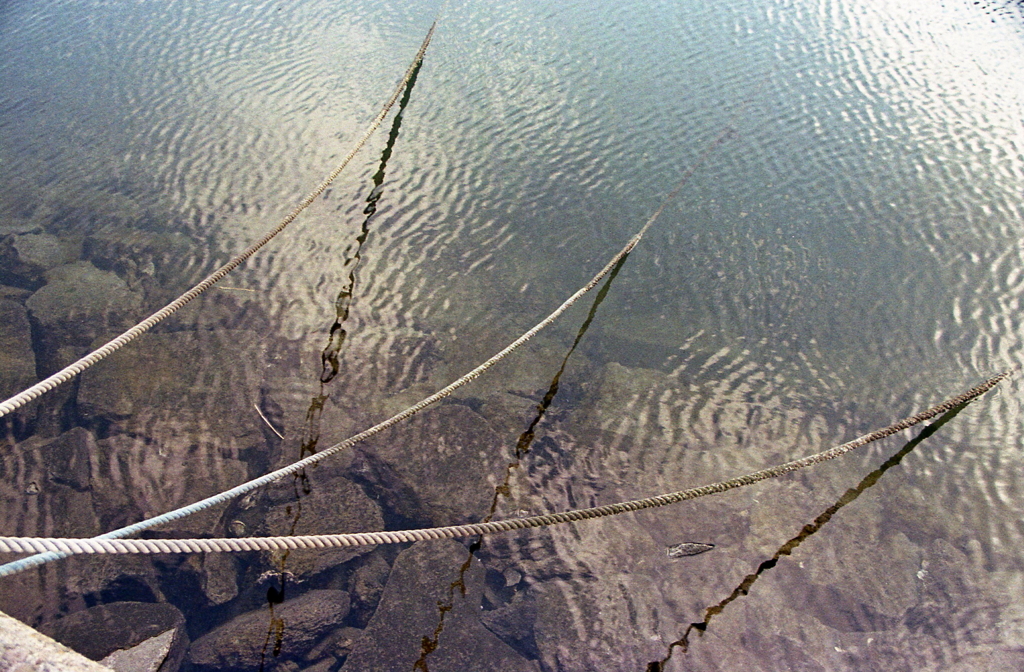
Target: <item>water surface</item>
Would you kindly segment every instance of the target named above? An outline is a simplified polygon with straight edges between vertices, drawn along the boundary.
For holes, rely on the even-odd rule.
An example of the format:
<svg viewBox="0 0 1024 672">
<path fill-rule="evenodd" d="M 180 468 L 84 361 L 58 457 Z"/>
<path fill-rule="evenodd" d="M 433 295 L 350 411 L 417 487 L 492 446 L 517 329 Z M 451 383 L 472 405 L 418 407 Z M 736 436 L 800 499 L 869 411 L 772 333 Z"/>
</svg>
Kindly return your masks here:
<svg viewBox="0 0 1024 672">
<path fill-rule="evenodd" d="M 1018 7 L 960 2 L 726 2 L 541 3 L 454 3 L 445 10 L 415 85 L 345 174 L 293 226 L 196 304 L 5 425 L 5 533 L 89 536 L 205 496 L 343 439 L 446 385 L 528 329 L 592 276 L 638 228 L 720 133 L 733 129 L 619 270 L 598 304 L 589 298 L 495 370 L 402 427 L 276 488 L 156 533 L 169 535 L 295 534 L 449 524 L 602 504 L 727 478 L 823 449 L 919 411 L 1021 361 L 1021 195 L 1024 191 L 1024 24 Z M 167 601 L 184 613 L 193 642 L 241 613 L 263 613 L 267 625 L 256 669 L 475 669 L 480 658 L 509 661 L 509 669 L 1008 669 L 1022 664 L 1022 441 L 1017 382 L 1010 382 L 960 413 L 881 472 L 875 471 L 916 434 L 907 433 L 808 472 L 671 508 L 454 546 L 272 556 L 73 559 L 7 580 L 1 608 L 39 627 L 98 603 Z M 26 271 L 5 255 L 4 299 L 28 324 L 30 371 L 38 378 L 166 302 L 272 226 L 343 157 L 402 74 L 438 9 L 433 3 L 306 2 L 214 4 L 15 2 L 0 8 L 0 231 L 21 249 L 51 249 Z M 313 590 L 344 590 L 353 606 L 340 624 L 353 645 L 288 647 L 289 619 L 269 607 Z M 119 304 L 67 316 L 44 311 L 40 293 L 81 285 L 125 292 Z M 665 550 L 682 543 L 715 545 L 709 552 L 674 559 Z M 850 502 L 847 490 L 878 473 Z"/>
</svg>

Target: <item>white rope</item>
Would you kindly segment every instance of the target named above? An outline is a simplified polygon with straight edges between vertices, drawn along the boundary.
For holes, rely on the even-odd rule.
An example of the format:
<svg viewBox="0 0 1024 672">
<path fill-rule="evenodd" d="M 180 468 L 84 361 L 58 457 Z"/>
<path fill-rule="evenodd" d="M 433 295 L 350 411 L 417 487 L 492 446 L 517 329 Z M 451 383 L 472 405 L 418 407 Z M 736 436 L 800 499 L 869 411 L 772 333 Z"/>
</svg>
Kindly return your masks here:
<svg viewBox="0 0 1024 672">
<path fill-rule="evenodd" d="M 695 488 L 592 508 L 501 521 L 411 530 L 301 536 L 197 539 L 115 539 L 105 538 L 83 539 L 21 537 L 0 537 L 0 553 L 44 552 L 64 557 L 73 554 L 136 554 L 230 552 L 315 549 L 404 543 L 418 541 L 466 537 L 548 526 L 569 522 L 582 521 L 664 506 L 746 486 L 839 457 L 856 448 L 886 437 L 957 408 L 980 396 L 1011 375 L 1011 371 L 1006 371 L 965 392 L 915 415 L 836 447 L 808 456 L 735 478 Z M 14 573 L 18 569 L 6 570 L 17 563 L 0 566 L 0 576 Z"/>
</svg>

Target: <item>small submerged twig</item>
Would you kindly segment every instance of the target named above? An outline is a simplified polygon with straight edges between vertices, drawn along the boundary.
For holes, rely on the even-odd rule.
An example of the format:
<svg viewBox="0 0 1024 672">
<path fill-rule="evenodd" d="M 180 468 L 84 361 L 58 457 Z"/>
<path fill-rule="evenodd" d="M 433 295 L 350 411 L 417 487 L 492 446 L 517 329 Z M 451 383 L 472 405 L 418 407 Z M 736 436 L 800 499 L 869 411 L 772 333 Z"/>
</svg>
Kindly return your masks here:
<svg viewBox="0 0 1024 672">
<path fill-rule="evenodd" d="M 258 405 L 254 403 L 253 405 L 255 409 L 259 415 L 267 425 L 280 439 L 284 440 L 285 437 L 273 426 L 264 414 L 260 409 Z"/>
</svg>

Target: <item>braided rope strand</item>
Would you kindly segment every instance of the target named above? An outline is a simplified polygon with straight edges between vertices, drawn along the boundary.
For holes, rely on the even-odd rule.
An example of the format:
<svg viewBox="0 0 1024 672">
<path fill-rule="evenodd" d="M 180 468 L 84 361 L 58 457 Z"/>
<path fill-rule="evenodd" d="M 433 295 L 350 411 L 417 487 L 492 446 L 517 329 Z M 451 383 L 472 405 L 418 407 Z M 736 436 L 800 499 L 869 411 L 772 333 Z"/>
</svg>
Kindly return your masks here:
<svg viewBox="0 0 1024 672">
<path fill-rule="evenodd" d="M 411 530 L 301 536 L 204 539 L 76 539 L 17 537 L 0 537 L 0 552 L 12 553 L 95 554 L 136 554 L 230 552 L 317 549 L 388 544 L 466 537 L 550 526 L 563 523 L 588 520 L 665 506 L 746 486 L 837 458 L 859 447 L 892 435 L 966 404 L 990 390 L 1012 374 L 1006 371 L 969 390 L 917 414 L 843 444 L 812 455 L 730 479 L 690 489 L 585 509 L 491 522 Z M 5 570 L 17 563 L 10 563 L 0 568 L 0 577 L 14 572 Z"/>
<path fill-rule="evenodd" d="M 100 361 L 130 342 L 193 300 L 258 251 L 296 219 L 341 173 L 383 121 L 416 70 L 421 63 L 436 27 L 436 19 L 429 29 L 416 55 L 401 81 L 362 136 L 350 150 L 341 163 L 275 227 L 254 243 L 175 300 L 99 348 L 54 374 L 0 403 L 0 418 L 5 416 L 58 386 L 69 381 L 94 364 Z"/>
</svg>

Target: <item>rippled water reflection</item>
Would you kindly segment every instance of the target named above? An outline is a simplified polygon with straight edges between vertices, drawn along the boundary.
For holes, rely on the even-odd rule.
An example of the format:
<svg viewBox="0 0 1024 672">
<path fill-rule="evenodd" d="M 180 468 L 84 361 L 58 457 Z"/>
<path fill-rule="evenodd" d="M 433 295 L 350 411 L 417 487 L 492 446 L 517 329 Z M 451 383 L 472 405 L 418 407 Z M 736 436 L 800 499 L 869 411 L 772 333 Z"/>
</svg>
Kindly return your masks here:
<svg viewBox="0 0 1024 672">
<path fill-rule="evenodd" d="M 314 533 L 448 524 L 601 504 L 718 480 L 823 449 L 915 412 L 1020 361 L 1024 168 L 1024 16 L 1012 5 L 925 2 L 540 3 L 526 0 L 501 4 L 455 3 L 446 10 L 413 89 L 348 171 L 278 239 L 183 313 L 8 422 L 2 468 L 4 533 L 89 536 L 197 499 L 332 444 L 437 390 L 510 342 L 586 281 L 627 240 L 722 130 L 735 128 L 608 284 L 520 352 L 437 408 L 295 479 L 154 533 L 173 536 Z M 53 633 L 91 607 L 128 601 L 171 604 L 186 617 L 183 669 L 476 669 L 482 660 L 502 669 L 775 669 L 1009 669 L 1023 664 L 1021 430 L 1017 382 L 970 406 L 919 444 L 892 440 L 802 474 L 658 511 L 457 544 L 235 557 L 75 558 L 4 580 L 0 608 Z M 47 374 L 168 301 L 272 226 L 340 160 L 406 67 L 437 9 L 432 3 L 72 3 L 53 0 L 0 7 L 0 277 L 4 396 Z M 699 555 L 672 557 L 665 550 L 683 543 L 715 545 Z"/>
</svg>

